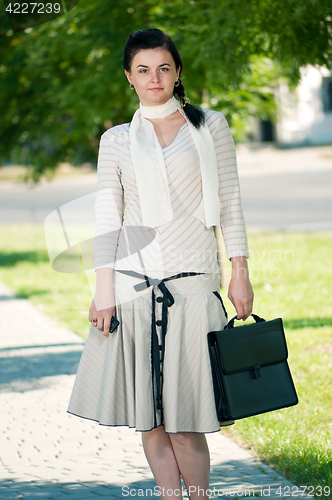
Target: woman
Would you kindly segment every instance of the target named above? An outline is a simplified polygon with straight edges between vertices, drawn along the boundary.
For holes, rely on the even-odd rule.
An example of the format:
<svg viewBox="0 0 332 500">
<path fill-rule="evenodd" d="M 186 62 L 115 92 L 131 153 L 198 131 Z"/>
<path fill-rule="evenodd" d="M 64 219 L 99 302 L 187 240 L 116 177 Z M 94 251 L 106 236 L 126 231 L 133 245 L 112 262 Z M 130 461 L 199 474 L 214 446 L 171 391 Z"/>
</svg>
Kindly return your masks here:
<svg viewBox="0 0 332 500">
<path fill-rule="evenodd" d="M 115 126 L 104 133 L 101 138 L 98 160 L 98 190 L 96 208 L 95 264 L 97 277 L 96 293 L 89 312 L 91 328 L 80 363 L 68 411 L 74 414 L 95 420 L 104 425 L 126 425 L 142 432 L 143 447 L 157 485 L 169 492 L 164 497 L 179 497 L 182 476 L 191 498 L 206 498 L 209 484 L 210 458 L 204 433 L 220 431 L 215 409 L 212 380 L 206 335 L 212 329 L 220 329 L 227 323 L 226 314 L 219 292 L 220 274 L 217 259 L 217 246 L 213 226 L 221 226 L 232 269 L 228 295 L 236 309 L 238 319 L 245 319 L 252 313 L 253 295 L 247 268 L 248 247 L 240 197 L 234 144 L 226 121 L 221 113 L 208 110 L 202 111 L 189 104 L 181 80 L 182 61 L 172 40 L 158 29 L 134 32 L 129 36 L 124 53 L 124 69 L 131 89 L 136 91 L 141 103 L 130 124 Z M 116 331 L 109 335 L 111 317 L 116 315 L 120 323 Z"/>
</svg>

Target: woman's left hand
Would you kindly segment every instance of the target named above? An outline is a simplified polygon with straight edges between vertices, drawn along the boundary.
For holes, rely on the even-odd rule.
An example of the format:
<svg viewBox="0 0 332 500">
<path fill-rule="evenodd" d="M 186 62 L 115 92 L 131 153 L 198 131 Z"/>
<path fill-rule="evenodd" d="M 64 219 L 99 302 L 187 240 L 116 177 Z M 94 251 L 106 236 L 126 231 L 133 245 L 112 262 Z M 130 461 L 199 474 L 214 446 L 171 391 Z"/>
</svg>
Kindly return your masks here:
<svg viewBox="0 0 332 500">
<path fill-rule="evenodd" d="M 246 257 L 236 257 L 231 259 L 232 263 L 232 276 L 228 290 L 228 297 L 235 307 L 237 314 L 237 319 L 245 320 L 250 316 L 252 312 L 254 295 L 251 283 L 250 284 L 249 274 Z"/>
</svg>

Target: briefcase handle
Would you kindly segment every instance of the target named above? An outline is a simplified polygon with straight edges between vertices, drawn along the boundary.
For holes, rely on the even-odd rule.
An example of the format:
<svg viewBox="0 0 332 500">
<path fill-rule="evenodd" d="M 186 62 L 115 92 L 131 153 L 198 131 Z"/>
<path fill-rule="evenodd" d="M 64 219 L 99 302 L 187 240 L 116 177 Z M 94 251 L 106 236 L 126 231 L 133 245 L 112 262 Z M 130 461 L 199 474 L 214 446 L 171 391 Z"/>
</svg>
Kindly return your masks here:
<svg viewBox="0 0 332 500">
<path fill-rule="evenodd" d="M 225 329 L 230 329 L 234 327 L 234 322 L 237 317 L 237 315 L 235 315 L 228 323 L 224 328 Z M 267 321 L 263 318 L 262 318 L 255 314 L 251 314 L 251 315 L 254 319 L 256 323 L 264 322 Z"/>
</svg>

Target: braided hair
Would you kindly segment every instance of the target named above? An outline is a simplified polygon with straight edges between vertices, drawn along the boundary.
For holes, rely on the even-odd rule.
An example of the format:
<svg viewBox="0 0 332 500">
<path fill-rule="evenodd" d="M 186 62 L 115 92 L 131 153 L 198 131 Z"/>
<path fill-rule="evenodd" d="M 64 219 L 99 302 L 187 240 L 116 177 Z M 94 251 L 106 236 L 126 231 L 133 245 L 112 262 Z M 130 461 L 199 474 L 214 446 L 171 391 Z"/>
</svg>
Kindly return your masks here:
<svg viewBox="0 0 332 500">
<path fill-rule="evenodd" d="M 163 48 L 169 52 L 172 55 L 177 71 L 180 67 L 180 75 L 183 67 L 182 61 L 178 51 L 173 41 L 162 31 L 158 29 L 148 29 L 144 30 L 139 30 L 130 34 L 125 46 L 123 60 L 123 66 L 126 71 L 130 72 L 133 58 L 141 49 Z M 185 95 L 185 90 L 180 78 L 179 77 L 175 85 L 174 84 L 173 94 L 179 101 L 187 117 L 193 125 L 198 128 L 205 123 L 205 114 L 202 110 L 190 104 L 188 99 Z"/>
</svg>

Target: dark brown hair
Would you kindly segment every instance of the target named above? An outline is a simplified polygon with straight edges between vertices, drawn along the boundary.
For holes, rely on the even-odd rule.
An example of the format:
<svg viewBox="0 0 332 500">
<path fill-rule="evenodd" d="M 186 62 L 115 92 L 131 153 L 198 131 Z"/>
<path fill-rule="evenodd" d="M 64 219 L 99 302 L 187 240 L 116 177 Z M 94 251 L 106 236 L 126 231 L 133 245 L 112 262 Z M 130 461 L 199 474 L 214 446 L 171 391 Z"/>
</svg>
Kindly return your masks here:
<svg viewBox="0 0 332 500">
<path fill-rule="evenodd" d="M 179 53 L 174 43 L 169 36 L 159 29 L 147 29 L 145 30 L 139 30 L 130 34 L 126 43 L 124 51 L 123 66 L 126 71 L 130 72 L 133 58 L 140 50 L 144 49 L 163 48 L 169 52 L 172 55 L 177 71 L 180 67 L 180 76 L 183 66 L 182 61 Z M 182 103 L 184 112 L 192 124 L 198 129 L 205 121 L 205 116 L 202 110 L 190 104 L 186 104 L 185 99 L 185 89 L 179 77 L 177 86 L 174 86 L 173 93 L 179 100 Z"/>
</svg>

